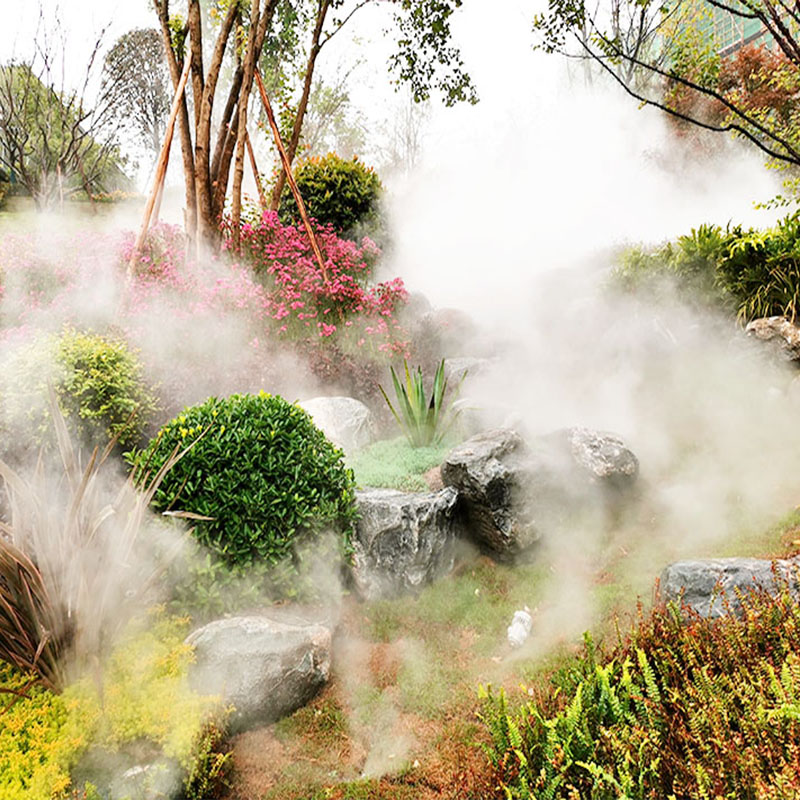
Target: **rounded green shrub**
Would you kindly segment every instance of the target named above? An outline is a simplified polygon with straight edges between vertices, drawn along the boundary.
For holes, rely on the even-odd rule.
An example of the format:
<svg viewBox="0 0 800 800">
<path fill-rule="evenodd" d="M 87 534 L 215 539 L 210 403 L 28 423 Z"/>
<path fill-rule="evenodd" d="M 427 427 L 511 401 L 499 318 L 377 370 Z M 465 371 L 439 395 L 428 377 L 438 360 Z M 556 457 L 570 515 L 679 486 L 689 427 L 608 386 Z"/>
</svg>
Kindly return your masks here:
<svg viewBox="0 0 800 800">
<path fill-rule="evenodd" d="M 52 386 L 71 433 L 82 442 L 103 446 L 116 437 L 121 447 L 132 447 L 140 442 L 146 425 L 158 404 L 143 380 L 142 367 L 136 354 L 122 338 L 65 328 L 61 334 L 39 337 L 18 350 L 7 366 L 5 385 L 2 390 L 5 410 L 5 426 L 16 433 L 29 435 L 37 447 L 52 440 L 48 384 Z"/>
<path fill-rule="evenodd" d="M 309 215 L 323 225 L 331 224 L 336 232 L 343 234 L 368 225 L 377 219 L 382 185 L 375 171 L 356 158 L 348 161 L 332 153 L 322 157 L 309 159 L 298 166 L 294 171 L 294 176 Z M 279 219 L 285 224 L 298 224 L 301 220 L 293 195 L 287 187 L 282 197 L 279 209 Z"/>
<path fill-rule="evenodd" d="M 292 554 L 300 541 L 325 529 L 339 531 L 348 543 L 356 513 L 352 472 L 344 466 L 342 453 L 330 443 L 303 410 L 280 397 L 262 392 L 258 395 L 235 395 L 221 399 L 214 397 L 189 408 L 165 426 L 143 451 L 128 454 L 138 482 L 157 472 L 176 450 L 189 448 L 166 475 L 152 502 L 157 510 L 182 510 L 204 518 L 193 521 L 195 537 L 231 564 L 250 564 L 258 560 L 276 564 Z"/>
</svg>

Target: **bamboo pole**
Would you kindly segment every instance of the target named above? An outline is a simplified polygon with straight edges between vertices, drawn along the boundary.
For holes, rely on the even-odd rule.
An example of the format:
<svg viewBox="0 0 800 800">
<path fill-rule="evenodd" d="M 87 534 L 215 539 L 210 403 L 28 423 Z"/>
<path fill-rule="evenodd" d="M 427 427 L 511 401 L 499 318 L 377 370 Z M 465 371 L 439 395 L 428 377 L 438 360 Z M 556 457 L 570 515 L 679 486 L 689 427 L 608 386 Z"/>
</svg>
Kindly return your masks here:
<svg viewBox="0 0 800 800">
<path fill-rule="evenodd" d="M 321 270 L 326 286 L 330 286 L 330 281 L 316 236 L 310 223 L 302 197 L 291 170 L 291 166 L 278 129 L 270 102 L 258 69 L 256 69 L 254 75 L 262 101 L 289 184 L 297 205 L 305 228 L 309 236 L 312 248 Z"/>
<path fill-rule="evenodd" d="M 254 152 L 249 134 L 245 129 L 245 141 L 253 174 L 256 184 L 259 196 L 259 200 L 262 213 L 268 209 L 266 200 L 255 158 Z"/>
<path fill-rule="evenodd" d="M 165 177 L 176 118 L 180 107 L 180 101 L 184 91 L 191 65 L 191 58 L 186 57 L 184 67 L 173 100 L 164 140 L 157 164 L 153 188 L 146 204 L 142 226 L 132 252 L 128 267 L 128 277 L 131 277 L 137 259 L 145 240 L 149 227 L 152 212 Z"/>
</svg>

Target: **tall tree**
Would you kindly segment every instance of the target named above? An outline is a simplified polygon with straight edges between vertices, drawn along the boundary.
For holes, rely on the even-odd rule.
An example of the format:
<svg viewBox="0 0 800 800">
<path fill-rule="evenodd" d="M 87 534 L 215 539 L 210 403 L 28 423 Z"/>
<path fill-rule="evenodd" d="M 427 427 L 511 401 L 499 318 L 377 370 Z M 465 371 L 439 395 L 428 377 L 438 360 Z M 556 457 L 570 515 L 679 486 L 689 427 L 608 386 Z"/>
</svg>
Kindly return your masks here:
<svg viewBox="0 0 800 800">
<path fill-rule="evenodd" d="M 158 155 L 163 139 L 172 95 L 163 40 L 156 28 L 132 30 L 120 37 L 105 56 L 103 74 L 103 86 L 115 108 L 121 123 L 152 156 L 153 161 Z"/>
<path fill-rule="evenodd" d="M 67 84 L 63 66 L 64 42 L 58 20 L 51 21 L 49 28 L 44 25 L 44 15 L 40 12 L 40 24 L 31 58 L 0 65 L 0 163 L 30 192 L 39 210 L 63 203 L 68 196 L 80 190 L 90 194 L 128 180 L 121 169 L 116 134 L 114 106 L 108 84 L 91 103 L 88 88 L 93 77 L 103 37 L 102 32 L 92 45 L 78 89 Z"/>
<path fill-rule="evenodd" d="M 297 55 L 297 47 L 304 31 L 310 34 L 301 98 L 294 119 L 287 149 L 297 146 L 319 51 L 361 8 L 381 1 L 394 10 L 394 29 L 397 35 L 397 51 L 390 64 L 402 81 L 407 81 L 418 98 L 425 99 L 433 89 L 443 90 L 446 102 L 477 99 L 457 49 L 452 46 L 449 18 L 463 0 L 247 0 L 218 0 L 206 8 L 197 0 L 187 0 L 187 14 L 185 19 L 171 12 L 170 0 L 153 0 L 165 46 L 173 86 L 177 86 L 185 57 L 191 59 L 191 117 L 188 99 L 183 99 L 179 119 L 181 144 L 186 180 L 187 232 L 212 245 L 218 241 L 218 220 L 223 210 L 230 176 L 233 170 L 234 214 L 238 208 L 244 162 L 244 140 L 254 71 L 267 50 L 278 64 Z M 221 76 L 225 65 L 230 77 L 222 87 Z M 213 44 L 206 49 L 203 37 L 210 38 Z"/>
<path fill-rule="evenodd" d="M 652 0 L 601 0 L 591 7 L 583 0 L 548 0 L 548 11 L 534 18 L 534 29 L 540 38 L 536 45 L 546 51 L 591 60 L 607 73 L 640 103 L 657 107 L 677 118 L 709 130 L 733 132 L 754 145 L 776 162 L 800 167 L 800 141 L 779 115 L 772 114 L 740 92 L 741 82 L 733 78 L 725 82 L 718 55 L 719 43 L 715 42 L 711 14 L 725 14 L 736 25 L 745 23 L 762 27 L 782 57 L 780 72 L 772 77 L 786 85 L 797 84 L 800 70 L 800 6 L 778 0 L 684 0 L 672 5 Z M 642 19 L 649 19 L 657 35 L 650 37 L 648 47 L 639 49 L 627 45 L 628 37 L 621 35 L 619 26 L 614 24 L 615 19 L 626 18 L 625 33 L 633 36 Z M 635 75 L 645 75 L 649 80 L 636 82 Z"/>
</svg>

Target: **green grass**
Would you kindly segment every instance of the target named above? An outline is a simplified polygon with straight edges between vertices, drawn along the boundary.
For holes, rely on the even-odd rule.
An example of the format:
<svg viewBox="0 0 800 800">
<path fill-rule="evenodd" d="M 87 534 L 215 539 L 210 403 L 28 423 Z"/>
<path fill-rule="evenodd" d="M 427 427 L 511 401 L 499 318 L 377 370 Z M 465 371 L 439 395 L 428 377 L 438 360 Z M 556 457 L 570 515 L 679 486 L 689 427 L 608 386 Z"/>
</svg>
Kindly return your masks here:
<svg viewBox="0 0 800 800">
<path fill-rule="evenodd" d="M 294 714 L 279 721 L 275 726 L 275 735 L 282 741 L 288 741 L 293 738 L 303 738 L 307 743 L 309 757 L 317 757 L 326 750 L 346 741 L 348 733 L 348 722 L 345 713 L 335 699 L 323 698 L 297 710 Z"/>
<path fill-rule="evenodd" d="M 371 602 L 365 608 L 369 632 L 374 640 L 387 642 L 402 636 L 422 637 L 423 641 L 433 645 L 441 644 L 442 637 L 468 629 L 476 635 L 476 652 L 486 653 L 505 637 L 506 628 L 515 610 L 527 605 L 533 607 L 543 594 L 548 575 L 547 565 L 539 564 L 510 567 L 480 559 L 456 575 L 452 575 L 425 588 L 418 596 Z"/>
<path fill-rule="evenodd" d="M 424 473 L 441 464 L 451 445 L 447 444 L 413 448 L 403 436 L 395 439 L 379 441 L 353 455 L 349 461 L 349 466 L 354 470 L 357 486 L 364 487 L 390 488 L 405 491 L 428 491 L 428 486 L 423 477 Z"/>
</svg>

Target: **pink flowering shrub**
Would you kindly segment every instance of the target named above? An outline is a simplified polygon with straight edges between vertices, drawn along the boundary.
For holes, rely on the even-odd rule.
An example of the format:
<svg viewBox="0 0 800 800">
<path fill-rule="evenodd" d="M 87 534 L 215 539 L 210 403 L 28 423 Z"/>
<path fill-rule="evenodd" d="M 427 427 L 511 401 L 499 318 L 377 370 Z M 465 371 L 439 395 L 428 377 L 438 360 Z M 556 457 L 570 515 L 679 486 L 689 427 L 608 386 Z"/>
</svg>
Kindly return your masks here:
<svg viewBox="0 0 800 800">
<path fill-rule="evenodd" d="M 163 285 L 180 286 L 186 261 L 186 250 L 185 237 L 180 227 L 163 223 L 158 223 L 150 229 L 136 260 L 133 272 L 139 283 L 157 283 Z M 126 266 L 129 264 L 135 243 L 136 235 L 132 232 L 127 232 L 124 237 L 120 252 L 121 260 Z"/>
<path fill-rule="evenodd" d="M 275 212 L 265 212 L 260 218 L 242 225 L 240 235 L 242 259 L 249 263 L 265 287 L 266 313 L 276 325 L 278 333 L 295 339 L 317 338 L 330 339 L 387 353 L 405 352 L 404 332 L 394 317 L 396 309 L 406 301 L 407 295 L 401 278 L 375 284 L 369 282 L 380 251 L 370 239 L 364 238 L 360 245 L 338 237 L 331 226 L 316 226 L 315 231 L 325 267 L 323 272 L 314 254 L 308 237 L 302 226 L 283 225 Z M 231 248 L 230 220 L 223 220 L 226 247 Z"/>
</svg>

